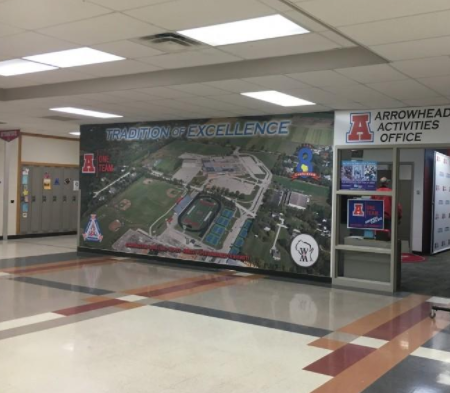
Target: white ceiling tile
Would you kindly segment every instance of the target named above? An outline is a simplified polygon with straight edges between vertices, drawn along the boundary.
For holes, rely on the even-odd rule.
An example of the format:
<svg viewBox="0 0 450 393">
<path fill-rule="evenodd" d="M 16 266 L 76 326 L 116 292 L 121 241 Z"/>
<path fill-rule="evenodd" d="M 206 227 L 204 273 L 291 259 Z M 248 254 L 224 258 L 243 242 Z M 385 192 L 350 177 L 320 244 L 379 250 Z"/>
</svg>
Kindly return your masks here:
<svg viewBox="0 0 450 393">
<path fill-rule="evenodd" d="M 401 73 L 396 70 L 389 65 L 385 64 L 378 64 L 380 65 L 375 65 L 356 67 L 341 69 L 336 69 L 335 71 L 347 77 L 363 84 L 379 82 L 383 82 L 401 80 L 408 79 L 408 77 Z"/>
<path fill-rule="evenodd" d="M 323 89 L 313 88 L 309 87 L 309 88 L 298 89 L 294 89 L 286 90 L 285 92 L 293 95 L 299 98 L 307 100 L 316 103 L 321 104 L 328 105 L 328 103 L 344 102 L 353 102 L 347 98 L 331 92 L 322 90 Z"/>
<path fill-rule="evenodd" d="M 191 0 L 177 0 L 166 3 L 159 4 L 126 12 L 130 16 L 170 30 L 180 30 L 206 26 L 274 14 L 272 9 L 254 0 Z"/>
<path fill-rule="evenodd" d="M 359 103 L 349 102 L 340 102 L 336 103 L 328 103 L 327 106 L 328 107 L 332 109 L 339 110 L 354 110 L 367 109 L 367 106 L 364 105 Z"/>
<path fill-rule="evenodd" d="M 450 77 L 446 76 L 441 76 L 441 77 L 419 78 L 418 81 L 424 85 L 429 87 L 434 90 L 444 95 L 449 96 L 450 96 Z"/>
<path fill-rule="evenodd" d="M 113 42 L 97 45 L 91 46 L 95 49 L 99 50 L 129 59 L 134 59 L 142 57 L 148 57 L 162 54 L 163 52 L 157 50 L 144 45 L 143 45 L 126 40 L 119 41 Z"/>
<path fill-rule="evenodd" d="M 224 90 L 229 92 L 238 93 L 248 92 L 252 91 L 256 91 L 261 86 L 242 80 L 236 79 L 234 80 L 226 80 L 220 81 L 206 82 L 205 84 Z"/>
<path fill-rule="evenodd" d="M 15 0 L 2 3 L 0 3 L 0 21 L 11 25 L 29 30 L 33 30 L 66 23 L 83 19 L 90 18 L 104 14 L 110 13 L 111 11 L 100 6 L 82 1 L 72 0 Z"/>
<path fill-rule="evenodd" d="M 282 75 L 271 75 L 269 76 L 260 77 L 244 78 L 243 80 L 252 84 L 259 85 L 260 87 L 258 90 L 263 90 L 260 88 L 262 87 L 272 90 L 277 90 L 281 91 L 289 89 L 293 89 L 310 88 L 311 86 L 304 83 L 298 80 Z"/>
<path fill-rule="evenodd" d="M 302 27 L 312 32 L 320 32 L 328 30 L 328 28 L 322 24 L 317 22 L 305 15 L 295 10 L 292 10 L 287 12 L 283 12 L 284 17 L 285 16 Z"/>
<path fill-rule="evenodd" d="M 354 42 L 333 31 L 322 31 L 324 32 L 320 32 L 320 35 L 336 43 L 342 47 L 345 48 L 354 47 L 358 45 L 354 43 Z"/>
<path fill-rule="evenodd" d="M 44 34 L 63 39 L 83 45 L 90 45 L 121 40 L 161 33 L 163 30 L 125 15 L 117 13 L 114 13 L 98 17 L 39 30 Z"/>
<path fill-rule="evenodd" d="M 292 7 L 283 2 L 279 0 L 259 0 L 259 2 L 268 6 L 279 12 L 290 11 L 292 10 Z"/>
<path fill-rule="evenodd" d="M 392 66 L 407 75 L 413 78 L 429 77 L 450 75 L 450 57 L 446 56 L 447 57 L 438 57 L 422 59 L 418 59 L 402 61 L 392 63 Z"/>
<path fill-rule="evenodd" d="M 172 69 L 189 67 L 222 63 L 240 61 L 241 59 L 213 48 L 196 51 L 192 51 L 168 54 L 151 57 L 140 58 L 139 60 L 165 69 Z"/>
<path fill-rule="evenodd" d="M 9 58 L 29 56 L 33 55 L 62 50 L 75 48 L 77 46 L 72 43 L 33 32 L 26 32 L 15 35 L 0 38 L 0 52 L 2 56 L 8 56 Z"/>
<path fill-rule="evenodd" d="M 110 9 L 119 11 L 130 10 L 136 8 L 141 7 L 167 2 L 172 0 L 88 0 L 92 3 L 94 3 Z"/>
<path fill-rule="evenodd" d="M 445 36 L 443 37 L 431 38 L 427 39 L 412 41 L 401 42 L 390 44 L 371 46 L 369 49 L 391 61 L 412 59 L 450 55 L 450 36 Z"/>
<path fill-rule="evenodd" d="M 118 100 L 115 102 L 121 102 L 142 101 L 146 102 L 151 101 L 155 101 L 158 99 L 157 98 L 135 89 L 130 89 L 132 90 L 125 90 L 121 91 L 109 92 L 107 94 L 110 98 Z"/>
<path fill-rule="evenodd" d="M 190 98 L 182 98 L 177 101 L 179 101 L 188 103 L 200 106 L 206 108 L 210 108 L 219 110 L 232 112 L 238 114 L 243 114 L 242 107 L 221 101 L 217 101 L 212 97 L 194 97 Z"/>
<path fill-rule="evenodd" d="M 341 0 L 337 1 L 333 0 L 317 0 L 305 2 L 298 5 L 302 8 L 311 13 L 320 19 L 334 26 L 341 26 L 359 24 L 386 19 L 390 19 L 450 9 L 450 3 L 446 0 L 429 0 L 425 1 L 421 0 L 375 0 Z"/>
<path fill-rule="evenodd" d="M 2 23 L 0 23 L 0 37 L 17 34 L 23 32 L 23 29 L 22 29 L 4 24 Z"/>
<path fill-rule="evenodd" d="M 401 100 L 406 104 L 412 106 L 428 106 L 441 105 L 445 105 L 450 104 L 450 99 L 445 97 L 433 97 L 429 98 L 411 99 L 407 99 Z"/>
<path fill-rule="evenodd" d="M 345 34 L 364 45 L 372 46 L 404 41 L 409 41 L 428 38 L 450 35 L 450 25 L 448 21 L 450 17 L 450 11 L 443 11 L 438 13 L 434 13 L 388 20 L 358 25 L 343 27 L 339 29 Z"/>
<path fill-rule="evenodd" d="M 329 86 L 322 88 L 325 90 L 336 94 L 345 97 L 351 101 L 359 102 L 366 101 L 378 101 L 389 100 L 390 98 L 383 94 L 368 87 L 364 85 L 358 84 L 353 85 L 345 86 Z"/>
<path fill-rule="evenodd" d="M 262 111 L 266 113 L 270 113 L 270 111 L 275 105 L 262 101 L 253 99 L 249 97 L 238 94 L 229 94 L 231 95 L 218 96 L 214 97 L 215 100 L 240 106 L 241 107 L 246 107 Z"/>
<path fill-rule="evenodd" d="M 157 98 L 172 99 L 187 97 L 191 97 L 193 95 L 177 90 L 171 89 L 167 87 L 153 87 L 149 88 L 142 88 L 137 90 L 139 91 L 149 95 Z"/>
<path fill-rule="evenodd" d="M 385 99 L 381 100 L 375 100 L 361 101 L 362 104 L 368 109 L 393 108 L 399 108 L 407 106 L 408 105 L 400 101 L 388 98 Z"/>
<path fill-rule="evenodd" d="M 414 80 L 410 79 L 410 80 L 399 81 L 383 82 L 368 84 L 368 87 L 372 88 L 388 96 L 399 100 L 408 99 L 412 97 L 421 98 L 434 97 L 438 95 L 436 92 L 430 89 Z"/>
<path fill-rule="evenodd" d="M 228 94 L 228 92 L 211 86 L 210 85 L 198 83 L 199 84 L 190 84 L 174 86 L 170 86 L 170 88 L 175 90 L 180 91 L 187 93 L 191 95 L 202 96 L 208 96 L 223 95 Z"/>
<path fill-rule="evenodd" d="M 11 88 L 16 88 L 30 86 L 37 85 L 40 83 L 29 80 L 28 80 L 22 77 L 6 77 L 0 76 L 0 88 L 8 89 Z M 3 106 L 3 102 L 0 102 L 0 108 L 2 104 Z M 47 72 L 49 71 L 44 71 Z"/>
<path fill-rule="evenodd" d="M 148 64 L 144 63 L 134 60 L 124 60 L 120 61 L 112 62 L 84 66 L 76 68 L 85 73 L 91 75 L 102 77 L 123 75 L 132 74 L 151 72 L 159 70 L 161 68 Z"/>
<path fill-rule="evenodd" d="M 301 81 L 309 85 L 317 87 L 336 86 L 344 86 L 357 84 L 354 80 L 350 79 L 343 75 L 337 73 L 337 72 L 329 70 L 324 70 L 322 71 L 315 71 L 302 73 L 288 74 L 288 76 Z"/>
<path fill-rule="evenodd" d="M 281 38 L 231 45 L 219 47 L 227 52 L 241 57 L 245 59 L 253 59 L 283 56 L 296 54 L 317 52 L 339 48 L 339 45 L 315 33 L 309 33 L 300 35 Z"/>
<path fill-rule="evenodd" d="M 83 80 L 92 78 L 92 76 L 76 71 L 72 69 L 58 69 L 47 72 L 43 72 L 24 75 L 24 79 L 30 80 L 40 84 L 46 84 L 66 82 L 72 81 Z"/>
</svg>

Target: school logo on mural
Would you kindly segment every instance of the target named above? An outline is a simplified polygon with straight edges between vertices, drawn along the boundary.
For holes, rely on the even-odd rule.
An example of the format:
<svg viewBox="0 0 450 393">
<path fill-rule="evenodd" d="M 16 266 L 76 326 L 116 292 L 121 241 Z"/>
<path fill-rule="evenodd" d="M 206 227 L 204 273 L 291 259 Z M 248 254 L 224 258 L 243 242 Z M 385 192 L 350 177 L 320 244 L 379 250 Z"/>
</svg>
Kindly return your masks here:
<svg viewBox="0 0 450 393">
<path fill-rule="evenodd" d="M 311 148 L 307 147 L 304 147 L 299 150 L 297 155 L 298 157 L 298 163 L 294 172 L 291 177 L 293 179 L 300 178 L 298 177 L 305 178 L 312 178 L 316 180 L 320 180 L 320 176 L 314 172 L 313 162 L 312 164 L 313 157 L 313 153 Z"/>
<path fill-rule="evenodd" d="M 87 225 L 83 234 L 83 239 L 88 242 L 100 242 L 103 240 L 103 236 L 101 232 L 99 224 L 95 214 L 91 214 L 90 219 Z"/>
<path fill-rule="evenodd" d="M 357 143 L 374 142 L 374 133 L 370 127 L 371 119 L 371 115 L 370 111 L 365 113 L 350 113 L 350 129 L 346 135 L 346 139 L 347 143 Z"/>
<path fill-rule="evenodd" d="M 83 157 L 84 159 L 82 169 L 82 173 L 85 174 L 95 174 L 96 172 L 96 168 L 94 164 L 94 154 L 92 153 L 85 153 Z"/>
<path fill-rule="evenodd" d="M 319 247 L 316 241 L 311 235 L 301 234 L 295 237 L 291 244 L 291 256 L 296 264 L 302 267 L 310 267 L 314 265 L 317 261 L 319 256 Z"/>
</svg>

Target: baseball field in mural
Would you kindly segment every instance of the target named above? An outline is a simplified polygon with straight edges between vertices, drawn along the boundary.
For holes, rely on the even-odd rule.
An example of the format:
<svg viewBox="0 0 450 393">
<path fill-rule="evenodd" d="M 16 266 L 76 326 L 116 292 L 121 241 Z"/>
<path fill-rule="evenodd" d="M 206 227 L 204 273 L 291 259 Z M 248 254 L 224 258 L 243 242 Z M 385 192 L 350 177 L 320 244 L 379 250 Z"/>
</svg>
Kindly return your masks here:
<svg viewBox="0 0 450 393">
<path fill-rule="evenodd" d="M 212 119 L 151 123 L 116 124 L 81 126 L 81 233 L 81 246 L 99 249 L 237 266 L 241 266 L 293 273 L 330 276 L 331 181 L 332 177 L 333 113 L 318 113 L 244 118 Z"/>
</svg>

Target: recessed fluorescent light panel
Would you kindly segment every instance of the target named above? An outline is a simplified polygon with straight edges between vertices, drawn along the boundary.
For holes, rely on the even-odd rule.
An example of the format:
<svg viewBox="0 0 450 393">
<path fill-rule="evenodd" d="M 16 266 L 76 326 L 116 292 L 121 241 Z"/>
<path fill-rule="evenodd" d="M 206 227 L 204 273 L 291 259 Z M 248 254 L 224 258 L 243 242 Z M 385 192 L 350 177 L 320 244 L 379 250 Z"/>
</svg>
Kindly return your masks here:
<svg viewBox="0 0 450 393">
<path fill-rule="evenodd" d="M 71 132 L 68 134 L 76 136 L 80 136 L 81 133 L 78 131 L 73 131 L 75 132 Z"/>
<path fill-rule="evenodd" d="M 90 117 L 106 119 L 113 118 L 120 118 L 124 116 L 112 114 L 99 112 L 95 111 L 71 107 L 62 107 L 60 108 L 52 108 L 49 110 L 60 112 L 73 114 Z"/>
<path fill-rule="evenodd" d="M 316 105 L 315 103 L 308 101 L 289 95 L 276 91 L 262 91 L 258 92 L 241 93 L 241 95 L 264 101 L 277 105 L 285 107 L 291 107 L 312 105 Z"/>
<path fill-rule="evenodd" d="M 0 62 L 0 76 L 9 76 L 20 75 L 45 71 L 53 70 L 57 68 L 52 66 L 40 64 L 29 61 L 18 59 L 11 60 L 5 61 Z"/>
<path fill-rule="evenodd" d="M 78 66 L 124 60 L 125 58 L 114 55 L 86 47 L 81 48 L 50 53 L 26 57 L 24 59 L 39 63 L 45 64 L 62 68 L 66 68 Z"/>
<path fill-rule="evenodd" d="M 309 33 L 309 31 L 286 18 L 280 15 L 269 16 L 216 25 L 180 31 L 178 33 L 193 39 L 207 44 L 213 46 L 217 46 L 241 43 L 269 39 Z"/>
</svg>

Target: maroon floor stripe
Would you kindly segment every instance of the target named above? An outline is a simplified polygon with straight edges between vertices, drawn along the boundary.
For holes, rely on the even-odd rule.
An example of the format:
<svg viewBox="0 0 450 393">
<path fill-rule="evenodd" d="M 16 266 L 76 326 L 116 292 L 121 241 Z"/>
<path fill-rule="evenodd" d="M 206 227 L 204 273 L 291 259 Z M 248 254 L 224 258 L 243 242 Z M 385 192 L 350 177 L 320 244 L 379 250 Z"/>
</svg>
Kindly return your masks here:
<svg viewBox="0 0 450 393">
<path fill-rule="evenodd" d="M 304 370 L 335 377 L 336 376 L 371 353 L 376 349 L 352 344 L 347 344 L 326 356 L 306 367 Z"/>
<path fill-rule="evenodd" d="M 429 317 L 430 311 L 430 303 L 425 302 L 402 314 L 380 326 L 369 332 L 364 336 L 368 337 L 390 341 L 399 335 L 412 327 L 424 319 Z"/>
<path fill-rule="evenodd" d="M 113 299 L 109 300 L 100 302 L 87 304 L 73 307 L 56 311 L 54 312 L 61 315 L 68 316 L 79 314 L 85 312 L 91 311 L 107 307 L 115 306 L 119 304 L 128 303 L 118 299 Z"/>
<path fill-rule="evenodd" d="M 82 266 L 92 264 L 98 264 L 104 262 L 117 262 L 108 258 L 100 258 L 95 260 L 89 261 L 79 261 L 71 263 L 65 264 L 49 264 L 48 266 L 44 266 L 33 268 L 26 268 L 14 270 L 11 274 L 24 274 L 37 272 L 41 271 L 52 270 L 62 269 L 70 267 L 78 266 Z"/>
<path fill-rule="evenodd" d="M 201 286 L 232 280 L 236 279 L 236 276 L 220 276 L 198 281 L 195 281 L 177 285 L 170 287 L 153 290 L 140 293 L 137 295 L 148 297 L 155 297 L 171 293 L 194 288 Z"/>
</svg>

